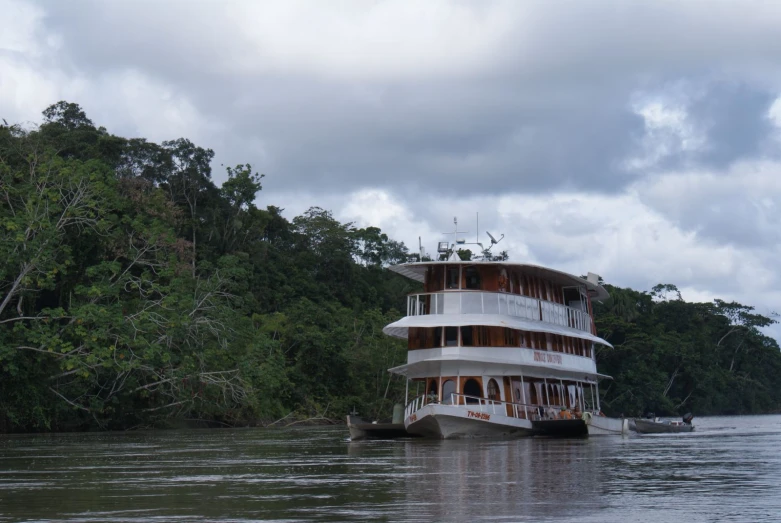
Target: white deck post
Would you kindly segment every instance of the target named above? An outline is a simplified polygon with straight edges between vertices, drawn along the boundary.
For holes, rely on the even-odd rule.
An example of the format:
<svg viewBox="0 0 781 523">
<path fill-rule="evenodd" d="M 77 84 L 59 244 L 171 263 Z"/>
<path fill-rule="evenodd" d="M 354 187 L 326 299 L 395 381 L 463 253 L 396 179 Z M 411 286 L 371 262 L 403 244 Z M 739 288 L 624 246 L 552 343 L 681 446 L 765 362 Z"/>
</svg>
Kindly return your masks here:
<svg viewBox="0 0 781 523">
<path fill-rule="evenodd" d="M 567 409 L 569 408 L 568 401 L 568 393 L 566 389 L 563 384 L 563 381 L 559 378 L 561 390 L 560 394 L 560 398 L 559 398 L 562 403 L 562 406 L 566 407 Z"/>
<path fill-rule="evenodd" d="M 590 383 L 591 394 L 592 400 L 592 410 L 596 405 L 594 399 L 594 384 L 592 383 Z"/>
<path fill-rule="evenodd" d="M 599 401 L 598 389 L 598 385 L 596 382 L 594 386 L 595 387 L 596 393 L 596 398 L 597 412 L 601 412 L 601 407 Z"/>
<path fill-rule="evenodd" d="M 525 387 L 522 372 L 520 373 L 521 389 L 521 396 L 524 409 L 525 419 L 529 420 L 528 416 L 527 403 L 525 396 Z"/>
</svg>

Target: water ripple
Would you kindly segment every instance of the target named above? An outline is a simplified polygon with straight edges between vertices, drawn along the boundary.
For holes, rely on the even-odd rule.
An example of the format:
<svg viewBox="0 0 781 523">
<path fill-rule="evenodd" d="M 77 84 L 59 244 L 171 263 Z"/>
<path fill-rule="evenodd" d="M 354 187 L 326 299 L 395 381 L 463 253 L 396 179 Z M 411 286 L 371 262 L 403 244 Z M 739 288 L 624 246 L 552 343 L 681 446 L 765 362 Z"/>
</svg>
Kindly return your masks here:
<svg viewBox="0 0 781 523">
<path fill-rule="evenodd" d="M 777 521 L 781 519 L 781 416 L 699 419 L 696 433 L 579 440 L 447 441 L 414 440 L 347 442 L 344 428 L 277 430 L 258 429 L 10 436 L 0 437 L 0 522 L 63 523 L 176 521 L 248 523 L 254 521 L 556 521 L 580 523 L 662 521 Z"/>
</svg>

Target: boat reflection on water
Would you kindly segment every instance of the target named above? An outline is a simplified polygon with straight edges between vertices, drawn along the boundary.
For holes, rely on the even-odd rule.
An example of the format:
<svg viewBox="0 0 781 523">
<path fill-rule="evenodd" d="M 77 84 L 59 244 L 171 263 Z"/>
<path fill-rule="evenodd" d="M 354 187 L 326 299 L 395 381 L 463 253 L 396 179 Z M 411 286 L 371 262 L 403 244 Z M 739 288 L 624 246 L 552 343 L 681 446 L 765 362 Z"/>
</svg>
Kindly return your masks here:
<svg viewBox="0 0 781 523">
<path fill-rule="evenodd" d="M 393 489 L 401 493 L 406 502 L 399 503 L 398 520 L 455 521 L 485 517 L 507 517 L 514 521 L 583 516 L 598 512 L 603 505 L 600 499 L 604 491 L 601 481 L 603 461 L 615 444 L 604 440 L 568 439 L 474 440 L 415 441 L 394 441 L 394 456 L 398 456 L 397 466 L 407 469 Z M 351 442 L 349 451 L 351 455 L 373 454 L 372 445 Z"/>
</svg>

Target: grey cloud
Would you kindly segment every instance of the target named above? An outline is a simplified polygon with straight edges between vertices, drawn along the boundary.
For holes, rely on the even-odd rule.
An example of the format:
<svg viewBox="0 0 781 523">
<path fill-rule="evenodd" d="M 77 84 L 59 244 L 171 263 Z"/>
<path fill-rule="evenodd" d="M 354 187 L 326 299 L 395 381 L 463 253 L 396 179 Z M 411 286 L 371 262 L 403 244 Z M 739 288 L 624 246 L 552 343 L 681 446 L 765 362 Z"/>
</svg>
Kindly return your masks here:
<svg viewBox="0 0 781 523">
<path fill-rule="evenodd" d="M 635 180 L 620 164 L 635 152 L 642 133 L 642 120 L 628 109 L 628 102 L 644 68 L 654 76 L 666 68 L 677 71 L 702 50 L 693 41 L 676 53 L 664 51 L 680 40 L 694 14 L 687 8 L 678 13 L 646 4 L 633 15 L 636 25 L 626 26 L 628 13 L 606 4 L 597 9 L 559 8 L 519 11 L 500 3 L 491 5 L 516 17 L 526 30 L 507 34 L 493 70 L 443 77 L 426 76 L 397 79 L 325 78 L 316 73 L 230 73 L 227 66 L 254 49 L 231 29 L 214 4 L 199 4 L 196 10 L 150 3 L 114 4 L 84 2 L 71 4 L 47 2 L 46 32 L 58 33 L 63 39 L 62 62 L 94 75 L 129 67 L 165 80 L 193 101 L 207 123 L 220 122 L 207 146 L 217 148 L 218 159 L 226 163 L 249 161 L 268 174 L 267 187 L 285 191 L 302 183 L 325 191 L 346 185 L 395 187 L 412 192 L 436 190 L 450 195 L 461 193 L 541 192 L 554 188 L 618 191 Z M 767 93 L 745 89 L 734 91 L 719 86 L 692 107 L 692 116 L 708 128 L 714 144 L 703 161 L 723 162 L 752 151 L 767 128 L 756 112 L 767 100 Z M 688 155 L 672 155 L 659 167 L 671 168 L 689 159 Z M 668 38 L 657 39 L 652 21 L 667 22 Z M 709 28 L 720 24 L 708 16 L 700 22 Z"/>
<path fill-rule="evenodd" d="M 622 169 L 622 162 L 637 151 L 643 123 L 627 106 L 634 89 L 649 85 L 643 75 L 664 78 L 681 73 L 696 60 L 715 61 L 717 53 L 735 60 L 751 45 L 739 39 L 728 47 L 712 33 L 724 27 L 723 17 L 686 6 L 675 9 L 651 3 L 637 6 L 631 13 L 612 4 L 585 7 L 570 4 L 532 10 L 498 2 L 482 9 L 481 16 L 492 9 L 504 10 L 519 26 L 504 36 L 491 68 L 442 77 L 422 75 L 400 78 L 325 77 L 317 72 L 279 73 L 236 72 L 237 58 L 256 52 L 243 36 L 233 33 L 218 4 L 156 3 L 46 2 L 45 32 L 62 36 L 61 61 L 92 76 L 123 68 L 135 69 L 170 83 L 178 92 L 192 100 L 207 123 L 217 122 L 214 133 L 202 132 L 222 163 L 251 162 L 268 175 L 266 187 L 285 191 L 304 183 L 313 189 L 326 191 L 345 186 L 385 186 L 412 193 L 435 190 L 449 195 L 466 193 L 541 192 L 555 188 L 618 192 L 636 179 Z M 755 152 L 768 127 L 759 113 L 768 101 L 768 92 L 716 84 L 690 108 L 693 119 L 706 128 L 713 145 L 695 161 L 721 163 Z M 671 155 L 657 168 L 670 169 L 693 159 L 689 153 Z M 763 52 L 771 55 L 777 40 L 768 40 Z M 758 27 L 756 38 L 764 41 L 767 28 Z M 700 31 L 702 39 L 688 37 Z"/>
<path fill-rule="evenodd" d="M 690 116 L 697 124 L 705 129 L 708 140 L 708 149 L 701 152 L 699 160 L 703 163 L 718 166 L 727 165 L 737 160 L 766 152 L 775 152 L 766 150 L 767 140 L 772 131 L 772 126 L 767 116 L 767 112 L 777 94 L 754 88 L 748 85 L 734 82 L 720 82 L 711 86 L 706 95 L 695 101 L 689 109 Z"/>
<path fill-rule="evenodd" d="M 684 230 L 693 230 L 704 240 L 720 244 L 730 244 L 742 247 L 757 247 L 781 243 L 781 216 L 777 209 L 767 209 L 750 196 L 738 194 L 722 195 L 707 200 L 693 195 L 690 209 L 679 216 L 677 222 Z"/>
</svg>

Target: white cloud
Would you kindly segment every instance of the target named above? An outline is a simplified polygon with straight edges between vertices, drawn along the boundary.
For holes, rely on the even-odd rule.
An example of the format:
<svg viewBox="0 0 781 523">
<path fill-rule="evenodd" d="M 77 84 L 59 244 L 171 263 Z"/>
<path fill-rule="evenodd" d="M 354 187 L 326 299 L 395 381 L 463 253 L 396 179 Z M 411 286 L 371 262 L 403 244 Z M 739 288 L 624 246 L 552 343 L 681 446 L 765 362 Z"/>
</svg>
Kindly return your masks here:
<svg viewBox="0 0 781 523">
<path fill-rule="evenodd" d="M 41 111 L 57 99 L 58 90 L 53 79 L 43 72 L 28 66 L 21 61 L 14 57 L 0 54 L 0 116 L 10 123 L 39 123 Z"/>
<path fill-rule="evenodd" d="M 781 95 L 775 99 L 768 112 L 768 117 L 773 123 L 776 127 L 781 128 Z"/>
<path fill-rule="evenodd" d="M 704 169 L 668 173 L 649 178 L 637 183 L 637 190 L 642 202 L 662 213 L 684 230 L 693 231 L 712 241 L 747 246 L 770 245 L 774 246 L 781 242 L 781 216 L 776 202 L 781 201 L 781 162 L 761 159 L 738 162 L 721 171 Z"/>
<path fill-rule="evenodd" d="M 16 0 L 0 0 L 0 13 L 3 13 L 4 20 L 3 29 L 0 33 L 0 54 L 23 53 L 33 53 L 39 56 L 43 51 L 42 47 L 37 39 L 35 34 L 38 28 L 44 13 L 43 9 L 27 3 Z"/>
<path fill-rule="evenodd" d="M 457 73 L 477 68 L 486 70 L 495 60 L 497 48 L 513 28 L 513 17 L 506 12 L 506 5 L 486 6 L 433 0 L 424 2 L 374 2 L 344 1 L 328 3 L 293 1 L 274 4 L 262 3 L 234 4 L 225 11 L 230 24 L 236 24 L 238 35 L 248 43 L 247 52 L 238 56 L 238 65 L 246 71 L 306 72 L 324 76 L 394 77 L 413 75 L 433 75 Z"/>
<path fill-rule="evenodd" d="M 480 210 L 480 231 L 491 230 L 495 235 L 506 234 L 505 239 L 494 250 L 508 250 L 513 261 L 541 264 L 577 274 L 596 272 L 612 284 L 646 290 L 658 283 L 672 283 L 678 286 L 687 301 L 710 301 L 715 297 L 756 305 L 761 312 L 770 311 L 781 298 L 781 293 L 768 293 L 767 289 L 777 286 L 778 274 L 769 269 L 765 251 L 741 249 L 708 241 L 691 232 L 685 231 L 643 202 L 633 188 L 622 194 L 612 196 L 557 193 L 540 196 L 509 194 L 501 197 L 492 209 L 490 199 L 450 199 L 446 202 L 430 202 L 429 212 L 439 212 L 441 217 L 434 226 L 426 220 L 420 219 L 407 203 L 384 191 L 360 191 L 349 195 L 337 214 L 338 218 L 355 221 L 361 226 L 374 225 L 416 250 L 418 236 L 422 236 L 425 248 L 432 253 L 437 241 L 452 240 L 452 236 L 442 235 L 452 227 L 452 215 L 459 215 L 459 230 L 469 230 L 468 241 L 474 241 L 474 212 Z"/>
<path fill-rule="evenodd" d="M 77 98 L 89 99 L 88 113 L 95 122 L 106 126 L 114 130 L 121 129 L 121 134 L 144 137 L 155 142 L 183 137 L 188 137 L 197 143 L 203 135 L 204 126 L 209 126 L 209 133 L 221 130 L 219 122 L 206 122 L 186 95 L 173 86 L 154 79 L 136 70 L 129 69 L 108 72 L 97 79 Z"/>
<path fill-rule="evenodd" d="M 0 0 L 0 9 L 5 21 L 0 32 L 0 116 L 11 122 L 37 122 L 42 109 L 51 103 L 52 97 L 56 94 L 55 82 L 52 74 L 39 66 L 39 61 L 44 55 L 47 48 L 35 37 L 43 16 L 43 10 L 35 6 L 15 0 Z M 67 81 L 66 77 L 59 80 Z"/>
<path fill-rule="evenodd" d="M 632 111 L 643 118 L 645 131 L 641 141 L 641 155 L 630 159 L 625 163 L 629 170 L 640 171 L 655 167 L 662 160 L 672 155 L 695 151 L 703 148 L 706 144 L 706 138 L 703 132 L 697 129 L 690 119 L 686 108 L 683 104 L 657 99 L 651 99 L 633 103 Z"/>
</svg>

